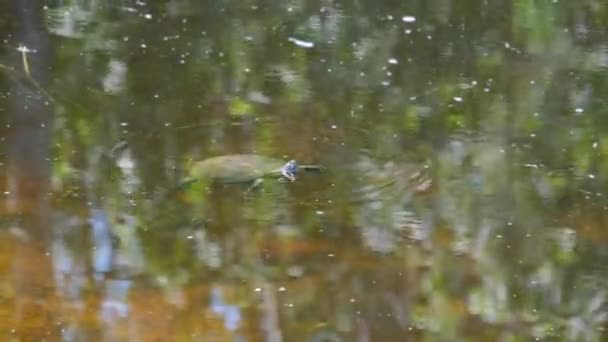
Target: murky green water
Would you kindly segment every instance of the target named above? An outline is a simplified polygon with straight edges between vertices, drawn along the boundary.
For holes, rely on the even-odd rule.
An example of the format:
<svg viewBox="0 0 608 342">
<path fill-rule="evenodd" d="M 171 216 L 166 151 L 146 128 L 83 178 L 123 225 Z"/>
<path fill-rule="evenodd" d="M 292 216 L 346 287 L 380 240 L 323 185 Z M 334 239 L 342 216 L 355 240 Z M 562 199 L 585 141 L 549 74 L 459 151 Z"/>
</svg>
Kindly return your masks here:
<svg viewBox="0 0 608 342">
<path fill-rule="evenodd" d="M 0 340 L 130 341 L 603 341 L 608 339 L 608 66 L 608 5 L 602 1 L 329 1 L 10 1 L 0 4 Z M 269 177 L 253 189 L 250 183 L 184 182 L 193 164 L 210 157 L 238 152 L 322 165 L 320 172 L 299 172 L 294 182 Z M 242 163 L 227 168 L 249 176 Z"/>
</svg>

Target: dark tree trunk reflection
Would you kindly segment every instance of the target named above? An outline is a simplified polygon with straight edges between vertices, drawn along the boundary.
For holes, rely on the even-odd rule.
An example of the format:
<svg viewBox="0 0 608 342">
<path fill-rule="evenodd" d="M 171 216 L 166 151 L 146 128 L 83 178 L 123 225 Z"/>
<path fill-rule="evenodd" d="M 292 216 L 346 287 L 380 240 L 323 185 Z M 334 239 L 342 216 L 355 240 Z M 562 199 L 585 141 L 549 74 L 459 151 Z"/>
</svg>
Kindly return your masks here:
<svg viewBox="0 0 608 342">
<path fill-rule="evenodd" d="M 54 291 L 50 244 L 52 229 L 49 200 L 51 128 L 53 115 L 49 99 L 39 90 L 46 86 L 50 78 L 50 63 L 52 55 L 49 37 L 44 21 L 43 2 L 34 0 L 11 0 L 12 47 L 22 46 L 30 50 L 24 57 L 21 51 L 9 51 L 12 73 L 6 119 L 7 129 L 7 186 L 8 194 L 6 210 L 13 218 L 10 243 L 12 260 L 9 278 L 12 290 L 12 314 L 7 324 L 14 335 L 20 339 L 37 340 L 46 339 L 55 340 L 60 327 L 54 314 Z"/>
</svg>

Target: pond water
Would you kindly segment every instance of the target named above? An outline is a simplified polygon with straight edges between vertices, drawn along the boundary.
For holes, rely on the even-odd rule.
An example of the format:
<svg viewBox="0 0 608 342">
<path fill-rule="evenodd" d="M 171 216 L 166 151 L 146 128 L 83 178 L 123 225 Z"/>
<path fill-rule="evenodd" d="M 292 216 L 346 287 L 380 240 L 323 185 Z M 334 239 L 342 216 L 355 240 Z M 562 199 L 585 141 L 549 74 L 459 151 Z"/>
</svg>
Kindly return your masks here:
<svg viewBox="0 0 608 342">
<path fill-rule="evenodd" d="M 207 341 L 604 341 L 608 340 L 608 70 L 608 4 L 599 0 L 349 1 L 35 1 L 0 1 L 0 340 Z M 267 177 L 260 183 L 187 182 L 193 165 L 207 158 L 230 154 L 253 154 L 323 166 L 318 172 L 298 172 L 295 181 Z M 253 178 L 245 156 L 217 166 L 210 173 L 236 172 L 242 178 Z"/>
</svg>

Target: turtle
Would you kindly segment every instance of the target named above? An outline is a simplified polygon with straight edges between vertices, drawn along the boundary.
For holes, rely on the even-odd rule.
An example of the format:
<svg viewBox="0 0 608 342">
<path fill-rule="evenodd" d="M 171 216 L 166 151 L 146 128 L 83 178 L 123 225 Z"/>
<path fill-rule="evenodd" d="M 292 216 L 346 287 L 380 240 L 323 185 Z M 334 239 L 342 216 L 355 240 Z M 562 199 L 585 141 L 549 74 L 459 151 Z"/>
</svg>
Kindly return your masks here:
<svg viewBox="0 0 608 342">
<path fill-rule="evenodd" d="M 212 183 L 252 183 L 257 186 L 264 178 L 273 178 L 283 181 L 295 181 L 297 172 L 302 170 L 309 171 L 320 170 L 323 168 L 318 165 L 300 165 L 294 160 L 285 161 L 280 159 L 253 154 L 233 154 L 213 157 L 194 163 L 190 169 L 189 181 L 204 181 Z"/>
</svg>

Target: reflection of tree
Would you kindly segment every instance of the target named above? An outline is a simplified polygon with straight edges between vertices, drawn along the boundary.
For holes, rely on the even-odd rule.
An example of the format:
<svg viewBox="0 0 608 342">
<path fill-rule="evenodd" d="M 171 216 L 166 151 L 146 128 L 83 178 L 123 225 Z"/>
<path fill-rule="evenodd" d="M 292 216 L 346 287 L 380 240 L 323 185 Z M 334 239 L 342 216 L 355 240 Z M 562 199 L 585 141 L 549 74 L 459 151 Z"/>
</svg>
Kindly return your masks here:
<svg viewBox="0 0 608 342">
<path fill-rule="evenodd" d="M 15 236 L 10 277 L 14 296 L 11 318 L 2 323 L 12 327 L 18 337 L 36 339 L 55 338 L 58 331 L 58 317 L 53 315 L 54 293 L 53 272 L 49 255 L 52 230 L 49 196 L 50 166 L 50 151 L 53 114 L 49 99 L 40 91 L 33 90 L 16 78 L 11 78 L 9 104 L 5 124 L 9 127 L 7 139 L 7 179 L 9 195 L 6 205 L 8 211 L 18 216 L 19 220 L 12 223 L 16 232 L 21 231 Z M 11 66 L 16 74 L 28 73 L 30 77 L 43 87 L 49 84 L 50 76 L 50 63 L 53 55 L 50 43 L 50 38 L 44 24 L 43 5 L 37 1 L 12 1 L 10 7 L 12 30 L 13 34 L 12 45 L 21 44 L 33 52 L 25 58 L 13 51 L 9 52 L 13 55 Z"/>
</svg>

